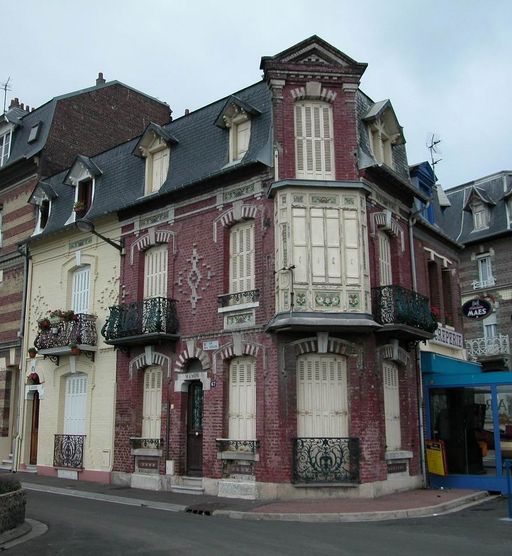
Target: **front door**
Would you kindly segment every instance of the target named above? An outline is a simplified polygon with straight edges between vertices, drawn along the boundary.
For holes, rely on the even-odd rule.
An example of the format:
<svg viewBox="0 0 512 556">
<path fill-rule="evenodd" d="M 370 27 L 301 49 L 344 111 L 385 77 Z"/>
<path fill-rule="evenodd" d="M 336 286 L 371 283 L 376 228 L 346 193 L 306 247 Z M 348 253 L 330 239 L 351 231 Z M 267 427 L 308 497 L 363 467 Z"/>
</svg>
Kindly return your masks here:
<svg viewBox="0 0 512 556">
<path fill-rule="evenodd" d="M 203 389 L 201 381 L 194 381 L 189 384 L 188 393 L 187 420 L 187 475 L 194 476 L 202 476 L 202 432 L 203 410 Z"/>
<path fill-rule="evenodd" d="M 31 433 L 30 448 L 30 457 L 29 461 L 30 465 L 37 465 L 37 453 L 38 435 L 39 413 L 39 393 L 34 391 L 34 395 L 32 405 Z"/>
</svg>

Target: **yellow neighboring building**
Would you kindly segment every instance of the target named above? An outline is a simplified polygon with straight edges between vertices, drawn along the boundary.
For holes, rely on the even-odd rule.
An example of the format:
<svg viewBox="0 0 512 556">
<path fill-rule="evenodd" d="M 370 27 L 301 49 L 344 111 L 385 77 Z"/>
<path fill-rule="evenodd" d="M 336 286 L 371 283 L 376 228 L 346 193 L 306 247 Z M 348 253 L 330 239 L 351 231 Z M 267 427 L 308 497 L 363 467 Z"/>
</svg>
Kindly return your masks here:
<svg viewBox="0 0 512 556">
<path fill-rule="evenodd" d="M 20 404 L 22 414 L 15 464 L 20 469 L 36 467 L 39 474 L 106 482 L 110 481 L 113 459 L 116 373 L 116 355 L 114 348 L 104 343 L 100 331 L 108 314 L 109 306 L 118 303 L 119 289 L 120 249 L 116 250 L 93 232 L 82 232 L 73 226 L 67 226 L 62 231 L 38 237 L 37 230 L 29 244 L 30 255 L 25 338 L 26 359 L 24 369 L 26 384 Z M 109 238 L 120 238 L 119 224 L 111 219 L 97 227 L 96 231 Z M 79 215 L 72 214 L 65 224 L 71 224 Z M 35 345 L 38 349 L 35 357 L 28 350 Z"/>
</svg>

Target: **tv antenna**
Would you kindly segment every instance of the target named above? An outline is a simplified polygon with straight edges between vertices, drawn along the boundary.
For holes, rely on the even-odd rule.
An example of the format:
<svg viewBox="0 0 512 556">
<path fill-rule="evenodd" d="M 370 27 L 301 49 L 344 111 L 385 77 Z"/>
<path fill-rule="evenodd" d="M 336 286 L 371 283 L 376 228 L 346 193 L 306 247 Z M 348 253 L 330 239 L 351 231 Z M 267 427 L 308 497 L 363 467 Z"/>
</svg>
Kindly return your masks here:
<svg viewBox="0 0 512 556">
<path fill-rule="evenodd" d="M 11 90 L 11 87 L 9 83 L 10 83 L 11 77 L 9 76 L 6 82 L 0 84 L 0 86 L 3 90 L 4 92 L 3 109 L 3 113 L 7 112 L 6 111 L 7 92 Z"/>
<path fill-rule="evenodd" d="M 430 140 L 427 141 L 427 147 L 430 152 L 431 164 L 435 174 L 435 167 L 442 159 L 437 156 L 442 154 L 438 146 L 441 142 L 441 140 L 437 134 L 432 133 Z"/>
</svg>

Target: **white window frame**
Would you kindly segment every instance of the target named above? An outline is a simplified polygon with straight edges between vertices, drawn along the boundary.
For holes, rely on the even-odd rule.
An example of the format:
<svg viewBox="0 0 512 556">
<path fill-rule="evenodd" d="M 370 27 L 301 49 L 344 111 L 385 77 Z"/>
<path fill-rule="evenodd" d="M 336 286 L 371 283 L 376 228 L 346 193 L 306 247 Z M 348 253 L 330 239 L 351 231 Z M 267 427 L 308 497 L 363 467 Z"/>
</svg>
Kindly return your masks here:
<svg viewBox="0 0 512 556">
<path fill-rule="evenodd" d="M 91 269 L 90 265 L 84 265 L 77 268 L 72 272 L 71 287 L 71 307 L 74 312 L 78 314 L 88 314 L 90 310 Z"/>
<path fill-rule="evenodd" d="M 168 244 L 163 244 L 151 248 L 145 251 L 144 256 L 144 299 L 159 297 L 167 298 L 168 286 Z"/>
<path fill-rule="evenodd" d="M 161 433 L 162 393 L 163 373 L 161 367 L 157 366 L 150 366 L 144 371 L 143 390 L 143 404 L 142 427 L 142 438 L 160 439 Z"/>
<path fill-rule="evenodd" d="M 87 410 L 88 388 L 88 376 L 84 373 L 76 373 L 67 376 L 64 382 L 64 412 L 63 433 L 71 435 L 86 435 Z"/>
<path fill-rule="evenodd" d="M 251 136 L 251 121 L 247 114 L 244 112 L 237 116 L 231 121 L 231 125 L 229 135 L 230 146 L 229 147 L 229 162 L 237 162 L 242 160 L 248 150 Z"/>
<path fill-rule="evenodd" d="M 12 142 L 12 130 L 8 130 L 8 131 L 0 135 L 0 167 L 5 165 L 10 155 L 10 151 Z"/>
<path fill-rule="evenodd" d="M 400 404 L 399 372 L 397 364 L 386 360 L 383 364 L 383 385 L 384 403 L 385 423 L 386 445 L 386 451 L 396 451 L 401 449 L 401 427 Z"/>
<path fill-rule="evenodd" d="M 321 437 L 344 438 L 349 437 L 347 369 L 347 359 L 343 356 L 330 353 L 324 354 L 311 353 L 302 355 L 297 358 L 297 437 Z"/>
<path fill-rule="evenodd" d="M 478 275 L 479 277 L 477 282 L 473 282 L 474 289 L 481 288 L 489 287 L 495 285 L 495 277 L 493 276 L 492 263 L 490 253 L 488 253 L 477 256 Z"/>
<path fill-rule="evenodd" d="M 170 164 L 170 148 L 161 137 L 156 137 L 148 149 L 144 149 L 144 155 L 146 159 L 145 186 L 145 194 L 148 195 L 157 192 L 161 187 L 167 178 Z M 155 162 L 160 162 L 160 157 L 165 157 L 161 163 L 160 174 L 155 176 L 156 167 Z"/>
<path fill-rule="evenodd" d="M 248 220 L 234 225 L 230 230 L 229 245 L 229 293 L 237 293 L 254 290 L 255 286 L 255 260 L 254 235 L 255 224 L 254 220 Z"/>
<path fill-rule="evenodd" d="M 228 417 L 229 421 L 228 438 L 235 440 L 256 440 L 256 360 L 252 357 L 245 356 L 231 359 L 229 373 L 229 410 Z"/>
<path fill-rule="evenodd" d="M 391 137 L 384 123 L 381 119 L 379 119 L 369 127 L 370 143 L 373 155 L 377 162 L 386 164 L 390 168 L 394 167 Z"/>
<path fill-rule="evenodd" d="M 471 207 L 473 218 L 473 226 L 475 231 L 480 230 L 487 229 L 489 226 L 489 221 L 490 217 L 489 208 L 481 202 L 472 203 Z"/>
<path fill-rule="evenodd" d="M 497 322 L 496 313 L 493 313 L 482 321 L 483 329 L 483 335 L 485 339 L 489 339 L 494 338 L 498 336 Z"/>
<path fill-rule="evenodd" d="M 335 178 L 334 141 L 332 105 L 324 102 L 296 102 L 294 109 L 296 177 L 300 178 L 318 180 L 330 180 Z"/>
<path fill-rule="evenodd" d="M 41 226 L 42 208 L 44 202 L 48 202 L 48 207 L 47 224 L 49 222 L 52 206 L 52 202 L 45 196 L 41 200 L 37 202 L 36 207 L 36 223 L 33 234 L 34 235 L 41 233 L 46 226 L 46 223 L 44 227 Z"/>
</svg>

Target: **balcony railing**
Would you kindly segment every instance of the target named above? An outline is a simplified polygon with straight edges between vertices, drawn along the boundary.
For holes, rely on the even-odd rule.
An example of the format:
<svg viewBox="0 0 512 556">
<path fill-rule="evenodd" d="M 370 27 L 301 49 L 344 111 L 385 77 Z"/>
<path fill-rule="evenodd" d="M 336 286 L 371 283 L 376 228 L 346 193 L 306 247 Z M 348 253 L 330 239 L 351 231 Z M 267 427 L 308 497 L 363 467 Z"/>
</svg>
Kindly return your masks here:
<svg viewBox="0 0 512 556">
<path fill-rule="evenodd" d="M 75 343 L 81 345 L 96 346 L 97 342 L 96 319 L 96 315 L 79 313 L 75 315 L 75 320 L 67 321 L 62 320 L 57 323 L 52 323 L 52 328 L 48 330 L 40 331 L 35 340 L 34 345 L 39 350 L 66 347 L 71 343 Z"/>
<path fill-rule="evenodd" d="M 434 333 L 437 327 L 437 320 L 430 310 L 429 299 L 424 296 L 400 286 L 394 285 L 372 288 L 373 313 L 375 320 L 382 325 L 398 324 L 410 326 L 430 333 Z"/>
<path fill-rule="evenodd" d="M 250 290 L 241 292 L 226 294 L 218 296 L 218 301 L 221 308 L 227 307 L 234 306 L 251 303 L 255 303 L 259 301 L 259 297 L 260 293 L 258 288 L 253 290 Z"/>
<path fill-rule="evenodd" d="M 156 297 L 143 300 L 110 307 L 110 313 L 101 332 L 108 344 L 127 337 L 140 337 L 146 335 L 176 335 L 179 329 L 175 300 L 160 297 Z"/>
<path fill-rule="evenodd" d="M 471 359 L 476 359 L 484 357 L 505 355 L 503 356 L 510 355 L 510 348 L 509 335 L 499 335 L 492 337 L 484 337 L 468 340 L 466 340 L 466 347 L 468 355 Z"/>
<path fill-rule="evenodd" d="M 293 482 L 298 483 L 359 483 L 359 438 L 294 438 L 293 443 Z"/>
<path fill-rule="evenodd" d="M 492 277 L 492 276 L 487 279 L 479 281 L 475 280 L 472 282 L 472 286 L 474 290 L 487 288 L 495 286 L 496 282 L 495 277 Z"/>
<path fill-rule="evenodd" d="M 63 434 L 61 435 L 55 435 L 54 442 L 54 467 L 81 469 L 83 468 L 83 459 L 85 435 L 75 435 Z"/>
</svg>

